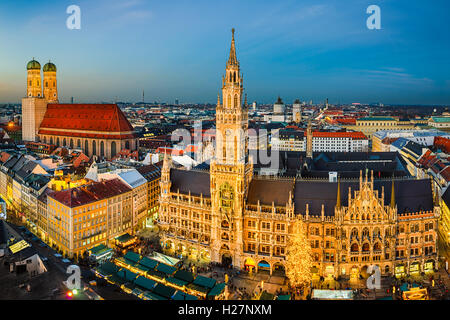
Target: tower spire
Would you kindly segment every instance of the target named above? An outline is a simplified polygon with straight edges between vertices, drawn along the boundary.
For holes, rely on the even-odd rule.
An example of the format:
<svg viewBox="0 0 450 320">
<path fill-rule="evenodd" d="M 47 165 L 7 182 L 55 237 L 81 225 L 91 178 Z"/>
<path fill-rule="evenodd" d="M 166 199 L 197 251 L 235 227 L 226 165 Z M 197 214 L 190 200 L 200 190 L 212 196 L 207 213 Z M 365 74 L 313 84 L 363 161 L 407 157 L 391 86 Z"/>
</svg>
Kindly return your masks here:
<svg viewBox="0 0 450 320">
<path fill-rule="evenodd" d="M 338 208 L 338 210 L 341 206 L 341 200 L 340 185 L 340 179 L 338 176 L 337 197 L 336 208 Z"/>
<path fill-rule="evenodd" d="M 235 30 L 236 29 L 232 28 L 232 40 L 231 42 L 230 53 L 228 61 L 228 65 L 236 65 L 238 64 L 236 54 L 235 43 L 234 34 Z"/>
<path fill-rule="evenodd" d="M 392 176 L 392 184 L 391 197 L 390 206 L 391 208 L 395 208 L 395 192 L 394 183 L 394 179 Z"/>
</svg>

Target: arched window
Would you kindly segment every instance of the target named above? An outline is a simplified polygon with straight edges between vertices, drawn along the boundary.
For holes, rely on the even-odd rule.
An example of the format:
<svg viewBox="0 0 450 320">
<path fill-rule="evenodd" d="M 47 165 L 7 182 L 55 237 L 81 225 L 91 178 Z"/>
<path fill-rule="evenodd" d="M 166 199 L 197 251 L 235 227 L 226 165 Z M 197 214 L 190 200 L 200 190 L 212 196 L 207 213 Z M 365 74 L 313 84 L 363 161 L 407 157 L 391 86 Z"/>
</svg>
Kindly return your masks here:
<svg viewBox="0 0 450 320">
<path fill-rule="evenodd" d="M 59 137 L 57 137 L 56 144 L 59 148 L 60 145 L 60 142 Z"/>
<path fill-rule="evenodd" d="M 104 143 L 105 142 L 101 141 L 100 146 L 100 156 L 103 157 L 104 157 Z"/>
<path fill-rule="evenodd" d="M 381 244 L 378 242 L 377 241 L 374 245 L 373 250 L 376 251 L 381 251 Z"/>
<path fill-rule="evenodd" d="M 237 108 L 238 106 L 238 96 L 239 95 L 235 94 L 234 99 L 234 106 L 232 107 Z"/>
<path fill-rule="evenodd" d="M 112 142 L 111 143 L 111 158 L 115 156 L 116 154 L 116 142 L 114 141 Z"/>
<path fill-rule="evenodd" d="M 229 222 L 227 220 L 223 220 L 221 224 L 222 228 L 227 228 L 228 230 L 229 226 Z"/>
<path fill-rule="evenodd" d="M 81 141 L 79 138 L 77 141 L 77 147 L 80 148 L 81 148 Z"/>
<path fill-rule="evenodd" d="M 63 146 L 66 146 L 66 138 L 64 138 L 63 141 Z"/>
<path fill-rule="evenodd" d="M 73 149 L 74 145 L 73 143 L 73 139 L 71 137 L 70 142 L 70 148 Z"/>
<path fill-rule="evenodd" d="M 92 143 L 92 154 L 95 155 L 96 155 L 96 143 L 95 139 Z"/>
<path fill-rule="evenodd" d="M 365 252 L 371 251 L 370 250 L 370 248 L 369 243 L 364 243 L 362 247 L 362 251 Z"/>
<path fill-rule="evenodd" d="M 53 144 L 53 137 L 50 137 L 50 144 Z"/>
<path fill-rule="evenodd" d="M 359 252 L 359 248 L 358 244 L 354 243 L 351 245 L 351 252 Z"/>
<path fill-rule="evenodd" d="M 231 108 L 231 95 L 228 95 L 227 100 L 227 107 L 230 108 Z"/>
<path fill-rule="evenodd" d="M 89 151 L 88 140 L 85 140 L 84 152 L 87 156 L 89 153 Z"/>
</svg>

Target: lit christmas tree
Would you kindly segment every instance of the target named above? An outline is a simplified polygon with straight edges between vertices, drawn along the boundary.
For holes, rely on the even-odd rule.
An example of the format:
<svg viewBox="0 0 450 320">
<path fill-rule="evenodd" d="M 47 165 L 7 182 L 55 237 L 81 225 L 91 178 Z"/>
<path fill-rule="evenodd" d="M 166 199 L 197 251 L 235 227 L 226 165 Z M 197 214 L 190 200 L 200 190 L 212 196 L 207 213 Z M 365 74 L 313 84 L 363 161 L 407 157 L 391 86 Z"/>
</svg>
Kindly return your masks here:
<svg viewBox="0 0 450 320">
<path fill-rule="evenodd" d="M 301 220 L 297 220 L 293 226 L 293 232 L 290 237 L 289 244 L 287 251 L 286 274 L 292 287 L 300 288 L 309 286 L 312 278 L 311 270 L 313 261 L 312 259 L 310 243 L 307 239 L 304 224 Z"/>
</svg>

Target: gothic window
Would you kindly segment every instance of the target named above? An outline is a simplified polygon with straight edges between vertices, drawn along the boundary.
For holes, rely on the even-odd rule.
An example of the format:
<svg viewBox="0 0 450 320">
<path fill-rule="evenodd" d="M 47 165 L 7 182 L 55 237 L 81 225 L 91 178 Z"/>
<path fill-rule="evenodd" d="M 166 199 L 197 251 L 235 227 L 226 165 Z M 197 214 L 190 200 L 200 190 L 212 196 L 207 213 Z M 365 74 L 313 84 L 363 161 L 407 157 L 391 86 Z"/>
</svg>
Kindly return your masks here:
<svg viewBox="0 0 450 320">
<path fill-rule="evenodd" d="M 81 142 L 79 138 L 77 142 L 77 147 L 80 148 L 81 148 Z"/>
<path fill-rule="evenodd" d="M 359 252 L 359 248 L 358 244 L 354 243 L 351 245 L 351 252 Z"/>
<path fill-rule="evenodd" d="M 56 144 L 59 148 L 60 144 L 59 136 L 56 141 Z"/>
<path fill-rule="evenodd" d="M 64 138 L 63 141 L 63 146 L 66 146 L 66 138 Z"/>
<path fill-rule="evenodd" d="M 96 155 L 96 141 L 94 140 L 92 144 L 92 154 L 95 155 Z"/>
<path fill-rule="evenodd" d="M 228 229 L 229 227 L 229 222 L 227 220 L 223 220 L 221 224 L 222 228 L 224 228 Z"/>
<path fill-rule="evenodd" d="M 227 107 L 230 108 L 231 108 L 231 95 L 228 95 L 227 100 Z"/>
<path fill-rule="evenodd" d="M 85 140 L 85 145 L 84 150 L 85 148 L 84 153 L 87 155 L 89 153 L 88 142 L 88 140 Z"/>
<path fill-rule="evenodd" d="M 239 95 L 235 94 L 234 99 L 234 107 L 237 108 L 238 106 L 238 96 Z"/>
<path fill-rule="evenodd" d="M 70 139 L 70 148 L 73 149 L 74 145 L 73 143 L 73 139 Z"/>
</svg>

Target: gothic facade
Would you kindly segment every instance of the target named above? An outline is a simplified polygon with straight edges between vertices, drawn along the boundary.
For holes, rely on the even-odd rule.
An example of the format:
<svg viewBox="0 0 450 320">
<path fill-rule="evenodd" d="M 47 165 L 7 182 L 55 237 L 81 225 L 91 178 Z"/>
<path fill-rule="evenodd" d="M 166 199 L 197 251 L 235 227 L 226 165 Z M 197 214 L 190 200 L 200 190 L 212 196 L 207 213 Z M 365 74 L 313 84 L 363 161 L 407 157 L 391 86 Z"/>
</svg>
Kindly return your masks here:
<svg viewBox="0 0 450 320">
<path fill-rule="evenodd" d="M 383 274 L 395 274 L 399 276 L 410 273 L 431 271 L 436 267 L 437 259 L 436 232 L 440 209 L 435 201 L 430 181 L 404 178 L 398 179 L 374 179 L 372 174 L 360 172 L 359 180 L 345 180 L 334 182 L 326 180 L 307 180 L 294 177 L 268 177 L 254 176 L 252 159 L 248 154 L 248 107 L 243 94 L 243 80 L 236 54 L 233 29 L 230 53 L 223 79 L 222 99 L 218 98 L 216 113 L 216 144 L 215 155 L 208 170 L 185 170 L 173 168 L 169 156 L 165 156 L 161 176 L 161 188 L 159 222 L 161 230 L 161 241 L 164 248 L 177 254 L 200 256 L 214 262 L 229 264 L 236 268 L 259 270 L 265 270 L 271 273 L 284 270 L 289 237 L 295 219 L 302 219 L 311 245 L 314 263 L 313 272 L 314 277 L 336 277 L 343 276 L 358 277 L 370 265 L 377 265 Z M 310 141 L 305 162 L 310 161 L 312 156 Z"/>
</svg>

